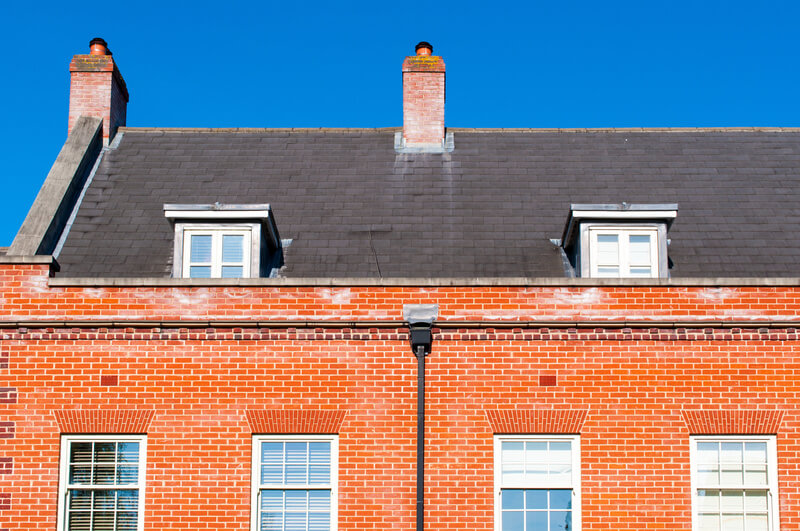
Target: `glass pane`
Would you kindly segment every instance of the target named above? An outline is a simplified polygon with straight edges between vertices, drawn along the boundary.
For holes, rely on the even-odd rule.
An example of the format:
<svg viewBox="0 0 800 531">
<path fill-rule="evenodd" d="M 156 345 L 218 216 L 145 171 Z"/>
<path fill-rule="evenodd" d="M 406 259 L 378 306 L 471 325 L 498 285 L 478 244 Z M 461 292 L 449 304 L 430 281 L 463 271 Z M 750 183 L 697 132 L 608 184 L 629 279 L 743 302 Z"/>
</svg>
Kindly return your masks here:
<svg viewBox="0 0 800 531">
<path fill-rule="evenodd" d="M 227 234 L 223 236 L 223 248 L 222 252 L 223 254 L 222 261 L 225 263 L 241 263 L 243 260 L 244 235 L 227 235 Z"/>
<path fill-rule="evenodd" d="M 712 467 L 707 467 L 703 466 L 698 469 L 697 477 L 699 482 L 704 485 L 716 485 L 719 481 L 719 470 L 716 466 Z"/>
<path fill-rule="evenodd" d="M 610 235 L 604 234 L 597 234 L 597 252 L 598 250 L 597 263 L 600 265 L 617 265 L 619 262 L 619 250 L 618 235 L 614 234 Z"/>
<path fill-rule="evenodd" d="M 123 485 L 128 484 L 136 484 L 138 477 L 138 466 L 119 466 L 117 472 L 117 484 Z"/>
<path fill-rule="evenodd" d="M 116 469 L 113 464 L 108 464 L 104 465 L 95 465 L 94 471 L 93 484 L 103 485 L 105 484 L 112 485 L 115 483 Z"/>
<path fill-rule="evenodd" d="M 118 463 L 123 463 L 138 464 L 139 446 L 139 442 L 120 442 L 118 445 L 118 455 L 117 459 Z"/>
<path fill-rule="evenodd" d="M 572 529 L 571 520 L 571 512 L 556 511 L 552 511 L 550 514 L 550 524 L 549 531 L 563 531 Z"/>
<path fill-rule="evenodd" d="M 525 472 L 528 480 L 533 483 L 540 482 L 546 477 L 548 469 L 546 462 L 541 463 L 528 461 L 525 468 Z"/>
<path fill-rule="evenodd" d="M 572 491 L 566 489 L 550 490 L 550 510 L 567 510 L 571 509 Z"/>
<path fill-rule="evenodd" d="M 90 510 L 92 503 L 92 491 L 88 490 L 71 490 L 69 493 L 69 499 L 68 506 L 69 510 Z"/>
<path fill-rule="evenodd" d="M 117 490 L 117 510 L 124 511 L 136 511 L 138 508 L 138 490 Z"/>
<path fill-rule="evenodd" d="M 571 464 L 571 443 L 568 441 L 561 442 L 550 442 L 550 462 L 554 463 Z"/>
<path fill-rule="evenodd" d="M 104 511 L 100 512 L 94 512 L 92 515 L 92 531 L 114 531 L 115 515 L 113 511 L 108 512 Z"/>
<path fill-rule="evenodd" d="M 721 470 L 721 484 L 725 486 L 737 486 L 742 485 L 743 481 L 743 470 L 740 468 L 727 468 L 731 466 L 729 464 Z"/>
<path fill-rule="evenodd" d="M 262 464 L 261 471 L 261 484 L 281 484 L 284 482 L 283 469 L 283 460 L 284 454 L 283 443 L 279 442 L 262 442 L 261 447 L 261 460 Z"/>
<path fill-rule="evenodd" d="M 724 531 L 744 531 L 744 516 L 741 514 L 723 514 L 721 518 L 721 529 Z"/>
<path fill-rule="evenodd" d="M 744 507 L 743 503 L 744 499 L 742 491 L 721 491 L 721 501 L 720 505 L 722 513 L 739 513 L 743 512 Z"/>
<path fill-rule="evenodd" d="M 722 464 L 739 464 L 743 463 L 743 444 L 739 442 L 723 442 L 721 444 L 720 459 Z M 730 466 L 725 468 L 731 468 Z"/>
<path fill-rule="evenodd" d="M 275 511 L 279 512 L 283 510 L 283 491 L 275 491 L 265 490 L 261 492 L 261 507 L 262 511 Z"/>
<path fill-rule="evenodd" d="M 190 254 L 190 263 L 211 263 L 212 245 L 212 235 L 195 235 L 191 235 Z"/>
<path fill-rule="evenodd" d="M 222 273 L 222 278 L 243 278 L 243 266 L 222 266 L 221 275 Z"/>
<path fill-rule="evenodd" d="M 511 462 L 523 462 L 524 458 L 524 442 L 518 442 L 504 441 L 502 444 L 502 463 Z"/>
<path fill-rule="evenodd" d="M 551 479 L 561 482 L 569 482 L 571 478 L 572 471 L 571 464 L 550 464 L 549 471 Z"/>
<path fill-rule="evenodd" d="M 523 464 L 518 462 L 513 462 L 511 463 L 504 463 L 502 473 L 502 480 L 505 484 L 505 482 L 518 482 L 522 480 L 523 476 Z"/>
<path fill-rule="evenodd" d="M 698 491 L 698 511 L 708 513 L 719 513 L 719 490 L 706 490 L 702 489 Z"/>
<path fill-rule="evenodd" d="M 719 513 L 715 514 L 700 514 L 698 519 L 699 521 L 699 531 L 720 531 Z"/>
<path fill-rule="evenodd" d="M 619 267 L 615 266 L 611 267 L 598 267 L 598 276 L 605 277 L 619 277 Z"/>
<path fill-rule="evenodd" d="M 526 524 L 525 531 L 548 531 L 548 513 L 544 511 L 540 512 L 526 512 Z"/>
<path fill-rule="evenodd" d="M 330 482 L 330 463 L 331 459 L 330 452 L 330 442 L 310 442 L 309 447 L 310 477 L 309 482 L 313 484 L 326 484 Z"/>
<path fill-rule="evenodd" d="M 92 442 L 72 442 L 70 448 L 70 463 L 90 463 L 92 460 Z"/>
<path fill-rule="evenodd" d="M 629 270 L 630 277 L 651 277 L 651 267 L 630 267 Z"/>
<path fill-rule="evenodd" d="M 548 506 L 548 491 L 546 490 L 535 489 L 525 490 L 525 506 L 527 510 L 538 509 L 546 510 Z"/>
<path fill-rule="evenodd" d="M 531 442 L 526 442 L 526 446 L 525 451 L 526 455 L 525 457 L 528 463 L 539 463 L 543 464 L 547 462 L 547 449 L 548 443 L 545 441 L 533 441 Z"/>
<path fill-rule="evenodd" d="M 116 459 L 116 444 L 114 443 L 99 442 L 95 444 L 94 450 L 96 463 L 114 463 Z"/>
<path fill-rule="evenodd" d="M 117 527 L 116 531 L 136 531 L 137 527 L 137 513 L 133 512 L 117 512 Z"/>
<path fill-rule="evenodd" d="M 747 491 L 745 494 L 745 511 L 749 513 L 759 512 L 766 513 L 767 511 L 767 491 Z"/>
<path fill-rule="evenodd" d="M 748 466 L 745 472 L 745 483 L 748 485 L 767 485 L 767 469 L 766 465 L 748 465 Z"/>
<path fill-rule="evenodd" d="M 746 516 L 746 531 L 768 531 L 768 519 L 767 515 L 756 515 L 750 514 Z"/>
<path fill-rule="evenodd" d="M 767 445 L 763 442 L 747 442 L 745 445 L 745 462 L 749 464 L 765 464 L 767 461 Z"/>
<path fill-rule="evenodd" d="M 211 266 L 190 266 L 190 278 L 211 278 Z"/>
<path fill-rule="evenodd" d="M 68 531 L 90 531 L 91 527 L 91 512 L 70 512 L 67 521 L 67 527 Z"/>
<path fill-rule="evenodd" d="M 330 491 L 324 490 L 310 490 L 309 493 L 309 510 L 316 512 L 326 512 L 330 511 Z"/>
<path fill-rule="evenodd" d="M 285 506 L 287 511 L 301 511 L 305 512 L 307 508 L 308 491 L 300 490 L 287 490 L 285 493 Z"/>
<path fill-rule="evenodd" d="M 712 464 L 716 465 L 718 462 L 718 455 L 719 447 L 717 442 L 697 442 L 697 460 L 699 464 Z"/>
<path fill-rule="evenodd" d="M 524 528 L 524 513 L 521 511 L 503 511 L 502 516 L 502 531 L 526 531 Z"/>
<path fill-rule="evenodd" d="M 70 465 L 69 478 L 69 482 L 72 484 L 91 484 L 91 465 Z"/>
<path fill-rule="evenodd" d="M 285 480 L 287 484 L 305 484 L 308 480 L 308 443 L 302 442 L 285 442 L 286 468 L 286 476 Z"/>
<path fill-rule="evenodd" d="M 631 266 L 651 266 L 651 239 L 650 235 L 629 235 L 629 241 L 630 263 Z"/>
<path fill-rule="evenodd" d="M 524 506 L 523 490 L 517 489 L 504 489 L 501 494 L 502 506 L 502 510 L 522 510 Z"/>
<path fill-rule="evenodd" d="M 114 510 L 116 506 L 115 492 L 111 490 L 105 491 L 99 490 L 101 491 L 95 491 L 94 502 L 94 510 Z"/>
</svg>

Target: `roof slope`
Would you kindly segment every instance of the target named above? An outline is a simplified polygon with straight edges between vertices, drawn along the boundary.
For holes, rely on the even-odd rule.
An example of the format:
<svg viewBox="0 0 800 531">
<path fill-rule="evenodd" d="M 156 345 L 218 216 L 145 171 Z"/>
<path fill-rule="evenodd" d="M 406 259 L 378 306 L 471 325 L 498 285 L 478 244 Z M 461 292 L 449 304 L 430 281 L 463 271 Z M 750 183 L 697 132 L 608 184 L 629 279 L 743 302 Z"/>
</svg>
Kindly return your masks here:
<svg viewBox="0 0 800 531">
<path fill-rule="evenodd" d="M 171 272 L 173 231 L 162 210 L 165 203 L 270 203 L 282 238 L 290 240 L 281 277 L 563 277 L 565 273 L 560 251 L 550 240 L 561 236 L 571 203 L 679 203 L 680 211 L 670 233 L 671 277 L 796 277 L 800 253 L 800 132 L 790 131 L 455 131 L 455 151 L 442 154 L 397 154 L 392 130 L 342 130 L 182 131 L 126 129 L 118 146 L 106 152 L 89 186 L 58 259 L 65 277 L 167 277 Z"/>
</svg>

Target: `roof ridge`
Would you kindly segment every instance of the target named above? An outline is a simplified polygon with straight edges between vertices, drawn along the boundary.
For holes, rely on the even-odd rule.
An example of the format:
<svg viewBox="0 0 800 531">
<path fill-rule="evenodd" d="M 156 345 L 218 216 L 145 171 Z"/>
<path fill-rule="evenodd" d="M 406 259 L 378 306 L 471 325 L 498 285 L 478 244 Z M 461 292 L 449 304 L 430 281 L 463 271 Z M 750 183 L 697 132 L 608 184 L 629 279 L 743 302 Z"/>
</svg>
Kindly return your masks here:
<svg viewBox="0 0 800 531">
<path fill-rule="evenodd" d="M 796 133 L 800 132 L 800 127 L 742 126 L 730 127 L 631 127 L 609 128 L 474 128 L 448 127 L 447 132 L 470 133 L 576 133 L 580 132 L 591 133 L 634 133 L 651 132 L 664 133 L 743 132 L 783 132 Z M 139 133 L 259 133 L 280 132 L 303 133 L 355 133 L 359 132 L 380 133 L 391 133 L 401 131 L 403 127 L 397 127 L 355 128 L 319 127 L 264 128 L 248 127 L 204 127 L 120 127 L 119 131 Z"/>
</svg>

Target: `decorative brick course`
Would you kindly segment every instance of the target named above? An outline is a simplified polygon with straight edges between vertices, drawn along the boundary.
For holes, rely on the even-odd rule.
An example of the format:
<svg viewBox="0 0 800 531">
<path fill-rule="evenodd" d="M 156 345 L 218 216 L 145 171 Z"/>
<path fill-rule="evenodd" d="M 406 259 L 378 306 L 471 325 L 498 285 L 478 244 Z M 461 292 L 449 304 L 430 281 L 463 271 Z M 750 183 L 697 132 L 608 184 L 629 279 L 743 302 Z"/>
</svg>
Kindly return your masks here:
<svg viewBox="0 0 800 531">
<path fill-rule="evenodd" d="M 16 431 L 16 423 L 12 421 L 0 421 L 0 439 L 11 439 L 15 437 Z"/>
<path fill-rule="evenodd" d="M 0 387 L 0 404 L 13 404 L 17 403 L 17 389 L 10 387 Z"/>
<path fill-rule="evenodd" d="M 12 457 L 0 457 L 0 475 L 13 474 L 13 466 L 14 462 Z"/>
<path fill-rule="evenodd" d="M 246 415 L 252 431 L 255 434 L 337 434 L 347 412 L 334 410 L 247 410 Z"/>
<path fill-rule="evenodd" d="M 87 433 L 128 433 L 137 434 L 146 433 L 155 412 L 151 410 L 58 410 L 53 412 L 61 432 L 66 434 Z"/>
<path fill-rule="evenodd" d="M 684 410 L 682 414 L 690 433 L 699 435 L 712 434 L 777 434 L 783 417 L 783 411 L 756 410 Z"/>
<path fill-rule="evenodd" d="M 487 418 L 494 434 L 578 434 L 588 414 L 588 410 L 486 410 Z"/>
</svg>

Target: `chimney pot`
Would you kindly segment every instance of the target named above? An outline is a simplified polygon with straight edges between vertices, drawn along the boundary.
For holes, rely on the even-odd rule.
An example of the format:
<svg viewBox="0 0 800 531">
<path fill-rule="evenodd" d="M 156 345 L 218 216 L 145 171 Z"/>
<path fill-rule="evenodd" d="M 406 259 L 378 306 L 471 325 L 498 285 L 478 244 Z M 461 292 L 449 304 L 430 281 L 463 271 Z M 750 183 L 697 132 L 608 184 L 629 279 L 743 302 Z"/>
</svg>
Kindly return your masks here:
<svg viewBox="0 0 800 531">
<path fill-rule="evenodd" d="M 416 45 L 415 48 L 416 55 L 421 56 L 428 56 L 432 55 L 433 51 L 433 46 L 429 43 L 425 41 L 422 41 Z"/>
<path fill-rule="evenodd" d="M 101 38 L 95 38 L 90 41 L 90 55 L 112 55 L 110 51 L 107 46 L 107 42 Z"/>
</svg>

